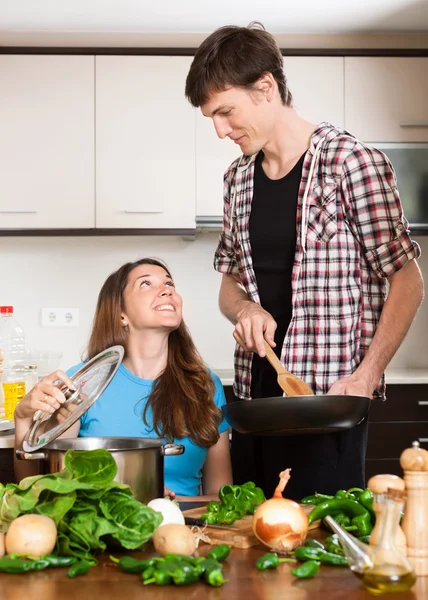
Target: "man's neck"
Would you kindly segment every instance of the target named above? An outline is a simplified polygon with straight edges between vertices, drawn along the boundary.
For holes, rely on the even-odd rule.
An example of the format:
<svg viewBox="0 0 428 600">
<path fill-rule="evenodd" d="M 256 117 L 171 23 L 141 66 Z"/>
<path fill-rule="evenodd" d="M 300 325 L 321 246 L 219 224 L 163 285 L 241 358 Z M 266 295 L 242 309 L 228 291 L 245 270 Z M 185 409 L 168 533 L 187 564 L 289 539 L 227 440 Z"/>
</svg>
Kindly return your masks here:
<svg viewBox="0 0 428 600">
<path fill-rule="evenodd" d="M 279 113 L 279 118 L 276 124 L 272 136 L 263 149 L 264 155 L 263 163 L 263 168 L 267 176 L 272 179 L 278 179 L 285 176 L 292 169 L 299 159 L 310 146 L 311 136 L 317 125 L 303 118 L 295 109 L 288 107 L 284 107 Z"/>
</svg>

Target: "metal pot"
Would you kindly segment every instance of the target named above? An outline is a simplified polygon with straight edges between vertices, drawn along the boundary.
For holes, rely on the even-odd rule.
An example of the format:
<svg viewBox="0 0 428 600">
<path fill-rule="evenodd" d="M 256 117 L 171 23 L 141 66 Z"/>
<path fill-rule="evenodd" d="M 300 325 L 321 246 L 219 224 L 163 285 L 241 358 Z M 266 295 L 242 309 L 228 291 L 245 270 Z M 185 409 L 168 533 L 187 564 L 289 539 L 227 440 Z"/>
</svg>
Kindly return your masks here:
<svg viewBox="0 0 428 600">
<path fill-rule="evenodd" d="M 62 438 L 48 444 L 39 451 L 30 453 L 22 450 L 16 450 L 17 457 L 22 460 L 43 460 L 48 462 L 41 469 L 46 473 L 53 473 L 61 471 L 65 468 L 64 458 L 67 449 L 82 450 L 107 449 L 112 455 L 117 465 L 117 474 L 114 481 L 126 484 L 130 486 L 137 500 L 147 504 L 152 499 L 164 496 L 164 456 L 170 456 L 183 454 L 185 446 L 177 444 L 164 444 L 157 439 L 143 438 L 99 437 L 82 437 L 80 438 Z"/>
</svg>

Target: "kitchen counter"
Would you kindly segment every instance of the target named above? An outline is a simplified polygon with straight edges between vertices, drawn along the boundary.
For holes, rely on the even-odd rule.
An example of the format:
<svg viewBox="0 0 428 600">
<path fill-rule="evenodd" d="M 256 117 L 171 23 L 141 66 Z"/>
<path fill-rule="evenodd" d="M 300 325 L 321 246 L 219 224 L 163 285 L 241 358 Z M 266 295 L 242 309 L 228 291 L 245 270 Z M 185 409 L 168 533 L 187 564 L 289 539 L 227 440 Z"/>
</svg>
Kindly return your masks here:
<svg viewBox="0 0 428 600">
<path fill-rule="evenodd" d="M 8 435 L 0 436 L 0 449 L 10 449 L 14 447 L 14 434 L 10 434 L 12 435 Z"/>
<path fill-rule="evenodd" d="M 145 597 L 151 600 L 198 600 L 202 598 L 209 600 L 235 600 L 243 598 L 262 600 L 270 600 L 285 597 L 300 600 L 311 598 L 311 600 L 337 600 L 345 598 L 349 600 L 372 600 L 374 596 L 365 591 L 358 580 L 348 568 L 322 566 L 318 575 L 312 579 L 298 580 L 291 575 L 292 564 L 282 564 L 275 570 L 260 572 L 255 569 L 255 561 L 268 550 L 260 545 L 245 550 L 233 548 L 225 564 L 224 573 L 227 583 L 218 589 L 201 582 L 181 587 L 171 585 L 163 587 L 143 586 L 140 576 L 122 573 L 110 561 L 107 553 L 102 555 L 97 566 L 91 569 L 89 574 L 73 579 L 66 578 L 66 569 L 52 569 L 41 572 L 21 575 L 12 575 L 0 573 L 0 600 L 40 600 L 71 600 L 101 597 L 105 600 L 117 600 L 122 597 L 128 600 L 140 600 Z M 398 594 L 384 594 L 382 599 L 421 600 L 428 597 L 428 577 L 420 578 L 410 592 Z M 141 558 L 153 555 L 153 548 L 148 543 L 146 552 L 132 554 L 136 557 Z M 204 556 L 211 547 L 203 543 L 197 553 Z"/>
</svg>

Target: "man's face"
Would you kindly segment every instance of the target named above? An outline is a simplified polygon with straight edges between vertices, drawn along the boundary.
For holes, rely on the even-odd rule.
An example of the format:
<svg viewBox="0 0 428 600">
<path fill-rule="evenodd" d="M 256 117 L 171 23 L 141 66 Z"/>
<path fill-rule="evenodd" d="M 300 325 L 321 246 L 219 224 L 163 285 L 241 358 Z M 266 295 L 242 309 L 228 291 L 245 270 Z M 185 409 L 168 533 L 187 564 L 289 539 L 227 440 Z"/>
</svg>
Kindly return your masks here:
<svg viewBox="0 0 428 600">
<path fill-rule="evenodd" d="M 213 93 L 208 102 L 201 106 L 201 111 L 204 116 L 212 118 L 217 135 L 222 139 L 228 137 L 240 146 L 242 152 L 247 155 L 255 154 L 265 146 L 269 139 L 273 123 L 271 106 L 261 91 L 250 91 L 236 87 L 232 87 L 220 92 Z"/>
</svg>

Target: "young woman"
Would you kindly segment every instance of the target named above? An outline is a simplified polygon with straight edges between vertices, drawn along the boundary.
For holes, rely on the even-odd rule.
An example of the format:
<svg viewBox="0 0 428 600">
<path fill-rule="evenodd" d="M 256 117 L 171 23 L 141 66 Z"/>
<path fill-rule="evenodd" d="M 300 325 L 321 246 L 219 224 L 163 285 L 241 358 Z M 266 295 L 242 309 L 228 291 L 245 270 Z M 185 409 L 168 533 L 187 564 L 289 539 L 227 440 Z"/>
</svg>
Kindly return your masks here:
<svg viewBox="0 0 428 600">
<path fill-rule="evenodd" d="M 161 261 L 145 258 L 133 263 L 127 263 L 108 277 L 100 291 L 86 358 L 91 358 L 108 347 L 119 344 L 125 347 L 125 357 L 109 386 L 77 423 L 66 432 L 65 437 L 88 436 L 154 437 L 183 444 L 186 450 L 182 456 L 165 457 L 165 485 L 177 498 L 207 500 L 216 498 L 219 487 L 232 482 L 227 421 L 222 419 L 221 406 L 226 403 L 220 379 L 207 369 L 196 349 L 182 317 L 182 298 L 177 292 L 169 270 Z M 65 398 L 58 388 L 63 382 L 69 386 L 73 384 L 69 378 L 81 365 L 77 365 L 65 373 L 58 371 L 42 379 L 20 402 L 15 411 L 15 444 L 19 448 L 36 411 L 40 409 L 52 413 L 58 409 L 62 419 L 68 415 L 67 408 L 60 408 Z M 15 467 L 18 479 L 33 473 L 30 464 L 16 460 Z"/>
</svg>

